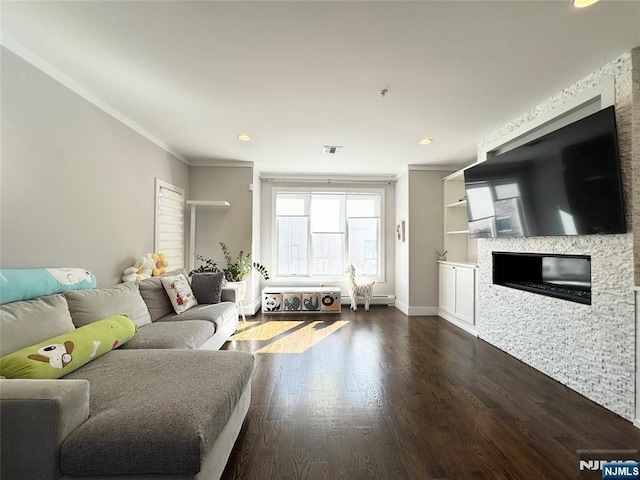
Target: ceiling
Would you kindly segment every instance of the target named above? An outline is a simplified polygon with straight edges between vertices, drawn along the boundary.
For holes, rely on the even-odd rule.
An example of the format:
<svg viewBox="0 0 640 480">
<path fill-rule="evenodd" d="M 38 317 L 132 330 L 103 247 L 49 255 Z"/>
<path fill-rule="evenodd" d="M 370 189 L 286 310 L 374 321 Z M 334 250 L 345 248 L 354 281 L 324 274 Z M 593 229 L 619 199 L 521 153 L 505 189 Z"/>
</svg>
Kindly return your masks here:
<svg viewBox="0 0 640 480">
<path fill-rule="evenodd" d="M 251 162 L 263 173 L 398 174 L 409 164 L 438 166 L 467 164 L 475 159 L 477 141 L 624 52 L 640 45 L 640 1 L 605 1 L 578 11 L 566 0 L 540 1 L 444 1 L 317 1 L 273 2 L 269 1 L 65 2 L 1 2 L 2 42 L 15 51 L 30 52 L 176 152 L 192 165 L 232 161 Z M 345 146 L 340 155 L 321 155 L 324 144 Z M 432 145 L 418 145 L 423 136 L 433 138 Z M 244 132 L 252 140 L 242 143 L 236 136 Z"/>
</svg>

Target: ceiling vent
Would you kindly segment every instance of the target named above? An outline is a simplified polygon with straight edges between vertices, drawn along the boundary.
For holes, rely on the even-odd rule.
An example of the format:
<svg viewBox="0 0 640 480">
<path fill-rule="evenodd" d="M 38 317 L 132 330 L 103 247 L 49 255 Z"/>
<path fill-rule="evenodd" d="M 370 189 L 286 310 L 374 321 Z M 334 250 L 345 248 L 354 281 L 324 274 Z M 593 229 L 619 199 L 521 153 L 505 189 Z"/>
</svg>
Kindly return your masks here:
<svg viewBox="0 0 640 480">
<path fill-rule="evenodd" d="M 342 153 L 344 146 L 329 146 L 325 145 L 324 147 L 323 145 L 323 154 L 338 154 Z"/>
</svg>

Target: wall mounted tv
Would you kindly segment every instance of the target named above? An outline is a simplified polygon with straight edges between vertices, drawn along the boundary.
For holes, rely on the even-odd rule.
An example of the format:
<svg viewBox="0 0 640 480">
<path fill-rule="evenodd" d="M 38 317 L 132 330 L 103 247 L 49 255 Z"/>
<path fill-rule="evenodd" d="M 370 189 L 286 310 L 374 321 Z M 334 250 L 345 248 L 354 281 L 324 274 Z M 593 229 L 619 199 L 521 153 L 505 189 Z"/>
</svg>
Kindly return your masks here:
<svg viewBox="0 0 640 480">
<path fill-rule="evenodd" d="M 610 107 L 466 169 L 464 173 L 470 238 L 494 237 L 612 234 L 626 232 L 614 107 Z"/>
</svg>

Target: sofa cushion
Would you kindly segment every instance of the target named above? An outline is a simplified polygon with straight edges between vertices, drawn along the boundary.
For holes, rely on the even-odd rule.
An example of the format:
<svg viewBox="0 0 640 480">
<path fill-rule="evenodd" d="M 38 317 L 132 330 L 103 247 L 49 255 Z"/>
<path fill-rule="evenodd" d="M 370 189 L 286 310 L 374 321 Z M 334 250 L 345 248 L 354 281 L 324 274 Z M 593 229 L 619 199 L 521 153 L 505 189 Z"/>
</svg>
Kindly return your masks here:
<svg viewBox="0 0 640 480">
<path fill-rule="evenodd" d="M 92 290 L 82 290 L 66 292 L 65 294 L 72 320 L 77 328 L 102 319 L 117 315 L 126 315 L 139 327 L 151 323 L 151 318 L 146 305 L 140 294 L 139 286 L 134 283 L 123 283 L 111 287 Z"/>
<path fill-rule="evenodd" d="M 76 330 L 68 310 L 67 302 L 62 294 L 57 294 L 30 300 L 15 302 L 0 306 L 0 357 L 61 334 Z"/>
<path fill-rule="evenodd" d="M 165 322 L 155 322 L 144 326 L 139 329 L 134 338 L 129 341 L 123 348 L 132 349 L 199 349 L 215 332 L 214 326 L 211 322 L 199 320 L 189 320 L 187 321 Z"/>
<path fill-rule="evenodd" d="M 238 311 L 236 304 L 228 302 L 223 302 L 216 304 L 200 304 L 178 315 L 171 313 L 159 319 L 158 322 L 172 322 L 190 320 L 204 320 L 213 323 L 217 332 L 221 325 L 237 320 Z"/>
<path fill-rule="evenodd" d="M 202 459 L 224 427 L 250 378 L 253 368 L 253 355 L 243 352 L 175 350 L 115 350 L 66 377 L 87 380 L 90 384 L 90 417 L 66 439 L 61 449 L 61 470 L 66 475 L 122 475 L 126 474 L 193 475 L 200 470 Z"/>
<path fill-rule="evenodd" d="M 147 307 L 151 317 L 152 322 L 168 314 L 173 313 L 173 307 L 170 300 L 163 287 L 160 278 L 162 277 L 154 277 L 138 282 L 140 293 Z"/>
<path fill-rule="evenodd" d="M 198 304 L 198 302 L 185 275 L 181 274 L 178 275 L 161 277 L 161 282 L 172 304 L 174 310 L 176 314 L 179 314 Z"/>
<path fill-rule="evenodd" d="M 56 379 L 74 371 L 93 360 L 125 343 L 135 335 L 136 328 L 132 321 L 125 316 L 117 316 L 93 323 L 17 351 L 0 358 L 0 375 L 10 379 Z"/>
<path fill-rule="evenodd" d="M 216 273 L 198 273 L 193 275 L 191 279 L 191 286 L 194 294 L 199 303 L 212 304 L 221 303 L 222 283 L 224 279 L 224 276 L 222 272 Z"/>
<path fill-rule="evenodd" d="M 171 302 L 163 287 L 160 279 L 162 276 L 182 274 L 188 278 L 185 268 L 173 270 L 158 277 L 154 277 L 137 282 L 140 288 L 140 293 L 149 311 L 152 322 L 170 313 L 174 312 Z"/>
</svg>

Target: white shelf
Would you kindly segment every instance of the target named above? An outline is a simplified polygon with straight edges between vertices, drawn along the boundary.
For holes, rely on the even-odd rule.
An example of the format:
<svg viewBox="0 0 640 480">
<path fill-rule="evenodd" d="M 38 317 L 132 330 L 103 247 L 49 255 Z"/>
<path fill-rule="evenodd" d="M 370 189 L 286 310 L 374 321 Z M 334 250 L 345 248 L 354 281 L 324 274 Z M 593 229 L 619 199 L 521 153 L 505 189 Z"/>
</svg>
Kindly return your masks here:
<svg viewBox="0 0 640 480">
<path fill-rule="evenodd" d="M 461 230 L 457 231 L 451 231 L 445 232 L 449 235 L 450 235 L 469 234 L 469 230 Z"/>
<path fill-rule="evenodd" d="M 189 200 L 185 203 L 192 206 L 216 207 L 230 207 L 230 203 L 226 201 L 216 201 L 196 200 Z"/>
<path fill-rule="evenodd" d="M 446 205 L 447 208 L 457 208 L 466 207 L 467 203 L 467 201 L 465 200 L 461 200 L 457 202 L 456 202 Z"/>
<path fill-rule="evenodd" d="M 189 245 L 189 271 L 193 270 L 195 265 L 195 241 L 196 219 L 196 213 L 197 207 L 220 208 L 227 208 L 231 206 L 229 202 L 225 201 L 192 200 L 187 200 L 187 204 L 191 206 Z"/>
</svg>

